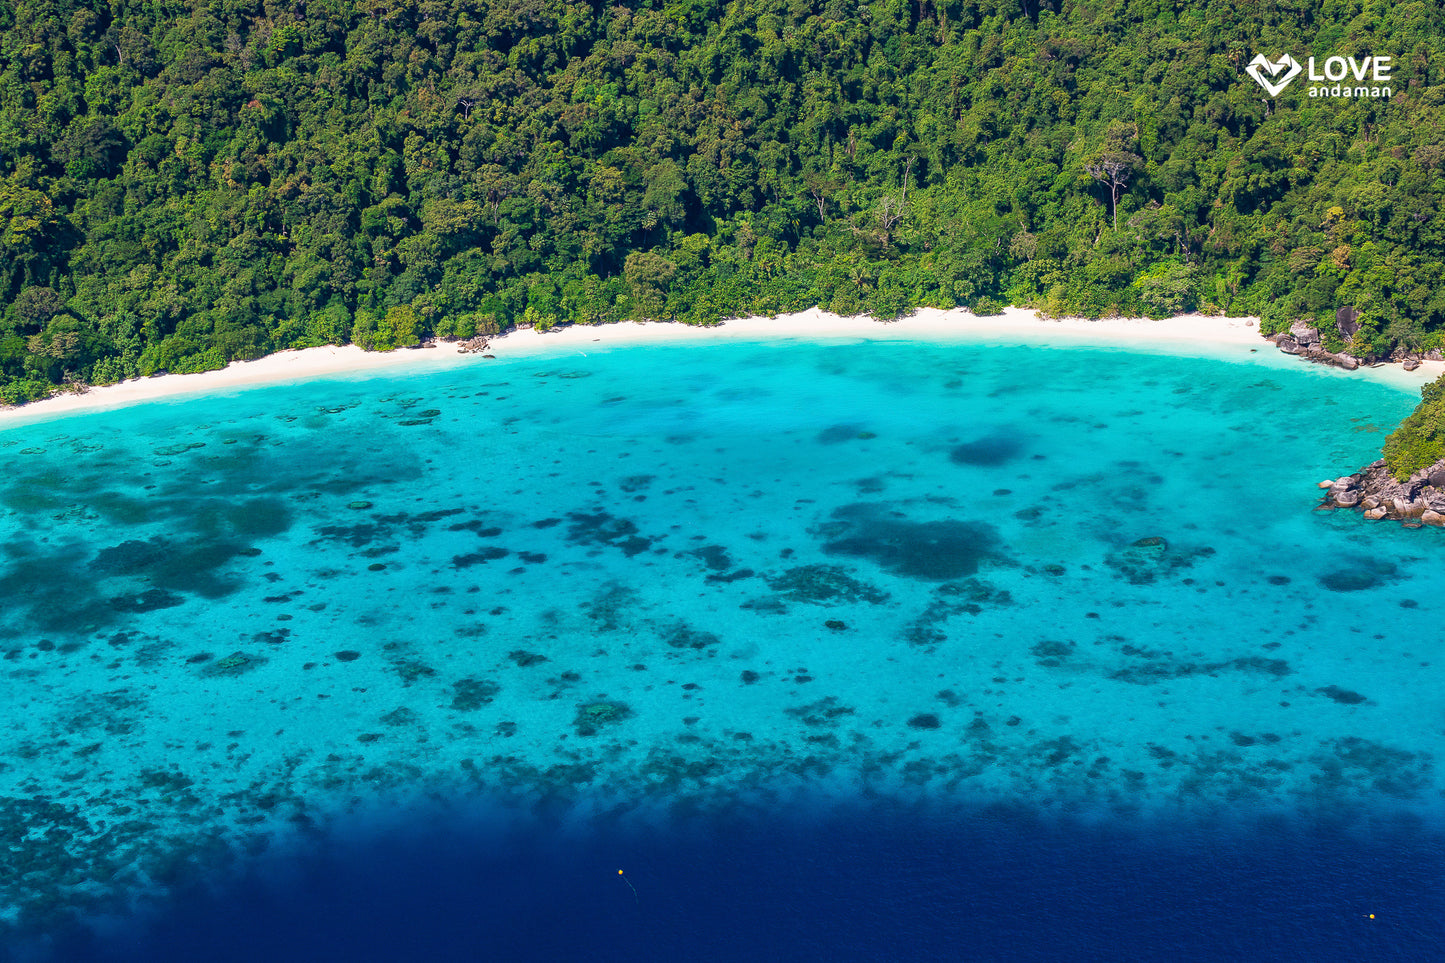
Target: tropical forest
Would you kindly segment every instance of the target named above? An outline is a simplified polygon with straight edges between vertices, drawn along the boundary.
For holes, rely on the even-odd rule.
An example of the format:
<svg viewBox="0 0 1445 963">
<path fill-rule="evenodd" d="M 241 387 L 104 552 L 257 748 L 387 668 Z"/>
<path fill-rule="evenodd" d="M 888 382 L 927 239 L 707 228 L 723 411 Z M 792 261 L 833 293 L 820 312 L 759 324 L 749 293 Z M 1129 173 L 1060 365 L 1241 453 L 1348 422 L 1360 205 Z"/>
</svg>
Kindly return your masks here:
<svg viewBox="0 0 1445 963">
<path fill-rule="evenodd" d="M 110 0 L 18 0 L 0 6 L 0 396 L 17 404 L 66 387 L 213 369 L 282 349 L 351 343 L 376 351 L 529 327 L 655 319 L 693 324 L 810 308 L 889 319 L 926 306 L 994 313 L 1011 304 L 1053 315 L 1164 317 L 1190 311 L 1260 316 L 1265 334 L 1305 321 L 1319 328 L 1328 348 L 1372 359 L 1445 347 L 1445 10 L 1420 0 L 628 0 Z M 1256 55 L 1390 59 L 1389 96 L 1312 97 L 1304 75 L 1273 96 L 1247 72 Z M 1340 332 L 1334 318 L 1343 305 L 1357 322 Z"/>
</svg>

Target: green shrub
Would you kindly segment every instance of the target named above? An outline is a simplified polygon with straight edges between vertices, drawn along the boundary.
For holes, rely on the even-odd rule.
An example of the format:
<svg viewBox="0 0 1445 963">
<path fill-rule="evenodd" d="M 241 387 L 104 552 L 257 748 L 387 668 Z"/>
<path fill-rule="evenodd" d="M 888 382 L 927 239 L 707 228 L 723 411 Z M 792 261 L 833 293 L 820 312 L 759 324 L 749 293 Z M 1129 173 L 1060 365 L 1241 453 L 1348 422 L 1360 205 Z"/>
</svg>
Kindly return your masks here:
<svg viewBox="0 0 1445 963">
<path fill-rule="evenodd" d="M 47 397 L 54 391 L 53 386 L 45 382 L 28 379 L 18 379 L 10 382 L 0 387 L 0 401 L 8 405 L 19 405 Z"/>
<path fill-rule="evenodd" d="M 1422 403 L 1386 438 L 1383 456 L 1388 469 L 1397 480 L 1403 481 L 1416 472 L 1445 458 L 1445 376 L 1422 388 Z"/>
</svg>

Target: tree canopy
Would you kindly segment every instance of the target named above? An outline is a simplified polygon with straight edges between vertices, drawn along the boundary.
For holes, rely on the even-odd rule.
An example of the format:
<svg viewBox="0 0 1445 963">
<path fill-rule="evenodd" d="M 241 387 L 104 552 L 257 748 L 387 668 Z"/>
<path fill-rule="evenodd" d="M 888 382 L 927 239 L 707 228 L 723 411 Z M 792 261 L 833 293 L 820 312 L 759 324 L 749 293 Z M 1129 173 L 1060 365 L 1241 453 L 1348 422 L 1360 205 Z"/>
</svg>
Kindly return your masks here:
<svg viewBox="0 0 1445 963">
<path fill-rule="evenodd" d="M 23 401 L 67 380 L 103 382 L 162 371 L 198 371 L 285 348 L 352 341 L 376 349 L 515 327 L 667 317 L 690 323 L 809 307 L 890 318 L 918 307 L 1030 305 L 1049 313 L 1166 315 L 1192 309 L 1261 315 L 1269 331 L 1303 318 L 1361 355 L 1440 347 L 1445 336 L 1445 86 L 1445 10 L 1419 0 L 624 0 L 311 0 L 17 0 L 0 8 L 0 397 Z M 1302 77 L 1273 99 L 1244 73 L 1255 54 L 1393 56 L 1390 98 L 1311 98 Z M 1339 307 L 1354 306 L 1360 329 L 1347 339 L 1334 326 Z"/>
</svg>

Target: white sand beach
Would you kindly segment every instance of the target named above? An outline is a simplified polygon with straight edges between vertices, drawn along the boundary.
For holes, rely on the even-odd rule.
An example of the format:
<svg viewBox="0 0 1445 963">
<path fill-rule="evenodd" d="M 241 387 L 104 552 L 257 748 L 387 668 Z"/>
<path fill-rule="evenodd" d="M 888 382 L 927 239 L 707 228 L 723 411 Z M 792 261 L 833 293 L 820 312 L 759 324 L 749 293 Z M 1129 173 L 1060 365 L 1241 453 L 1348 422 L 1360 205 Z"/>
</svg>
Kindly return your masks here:
<svg viewBox="0 0 1445 963">
<path fill-rule="evenodd" d="M 1024 343 L 1064 347 L 1095 347 L 1290 366 L 1307 364 L 1279 353 L 1258 335 L 1258 318 L 1188 315 L 1161 320 L 1138 318 L 1043 318 L 1031 310 L 1010 307 L 998 316 L 978 316 L 962 309 L 922 309 L 909 317 L 884 323 L 865 317 L 842 317 L 816 309 L 779 316 L 732 319 L 709 328 L 662 322 L 575 325 L 549 331 L 519 330 L 492 339 L 490 353 L 498 358 L 585 352 L 585 347 L 653 343 L 699 343 L 776 338 L 817 340 L 852 339 Z M 283 351 L 251 362 L 234 362 L 223 370 L 187 375 L 164 375 L 93 388 L 82 394 L 65 394 L 24 406 L 0 409 L 0 425 L 37 421 L 73 412 L 95 411 L 190 394 L 223 392 L 270 384 L 293 383 L 317 378 L 404 369 L 489 363 L 482 355 L 458 353 L 452 344 L 443 342 L 431 348 L 369 353 L 353 345 Z M 1414 373 L 1392 364 L 1350 373 L 1313 364 L 1314 369 L 1344 377 L 1369 377 L 1411 391 L 1445 373 L 1445 362 L 1424 362 Z"/>
</svg>

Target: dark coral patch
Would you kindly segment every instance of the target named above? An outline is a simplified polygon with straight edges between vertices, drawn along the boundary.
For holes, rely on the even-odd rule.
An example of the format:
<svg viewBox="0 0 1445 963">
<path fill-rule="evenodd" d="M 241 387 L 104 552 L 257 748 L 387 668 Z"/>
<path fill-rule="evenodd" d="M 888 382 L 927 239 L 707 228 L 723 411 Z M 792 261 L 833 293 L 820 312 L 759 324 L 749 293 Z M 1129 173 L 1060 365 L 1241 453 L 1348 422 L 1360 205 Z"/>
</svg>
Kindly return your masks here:
<svg viewBox="0 0 1445 963">
<path fill-rule="evenodd" d="M 87 693 L 73 700 L 61 715 L 59 720 L 65 731 L 72 734 L 93 730 L 101 730 L 110 735 L 123 735 L 133 732 L 143 724 L 145 717 L 146 700 L 129 689 L 120 689 L 102 693 Z M 33 758 L 22 753 L 22 758 Z"/>
<path fill-rule="evenodd" d="M 616 517 L 607 512 L 587 513 L 574 512 L 567 515 L 570 522 L 567 537 L 570 542 L 577 544 L 599 544 L 620 548 L 628 558 L 637 555 L 651 547 L 651 540 L 637 535 L 638 529 L 634 522 Z"/>
<path fill-rule="evenodd" d="M 1367 701 L 1366 697 L 1356 692 L 1332 685 L 1315 689 L 1319 693 L 1338 703 L 1348 705 L 1356 705 Z"/>
<path fill-rule="evenodd" d="M 701 548 L 689 551 L 684 554 L 699 559 L 709 569 L 714 572 L 723 572 L 731 568 L 733 563 L 727 551 L 723 546 L 715 545 L 708 545 Z"/>
<path fill-rule="evenodd" d="M 1207 663 L 1152 661 L 1111 672 L 1108 677 L 1114 680 L 1147 685 L 1169 680 L 1197 675 L 1212 675 L 1221 671 L 1237 671 L 1246 673 L 1282 677 L 1290 674 L 1292 670 L 1287 661 L 1254 656 L 1247 656 L 1221 662 Z"/>
<path fill-rule="evenodd" d="M 159 536 L 155 536 L 147 541 L 132 540 L 101 550 L 91 564 L 92 570 L 101 575 L 112 574 L 130 575 L 145 572 L 164 564 L 170 551 L 170 541 Z"/>
<path fill-rule="evenodd" d="M 1269 659 L 1257 656 L 1234 658 L 1222 664 L 1211 664 L 1208 668 L 1212 671 L 1217 668 L 1222 668 L 1258 674 L 1269 675 L 1279 678 L 1289 675 L 1292 671 L 1289 665 L 1286 661 L 1278 659 Z"/>
<path fill-rule="evenodd" d="M 1016 435 L 999 432 L 995 432 L 973 441 L 957 445 L 950 449 L 949 456 L 951 461 L 956 464 L 985 467 L 998 467 L 1018 457 L 1023 447 L 1021 440 Z"/>
<path fill-rule="evenodd" d="M 289 530 L 293 523 L 292 509 L 280 498 L 266 497 L 236 501 L 224 500 L 200 506 L 191 515 L 199 520 L 204 531 L 217 534 L 229 534 L 259 538 L 274 536 Z"/>
<path fill-rule="evenodd" d="M 778 577 L 768 579 L 770 587 L 783 598 L 792 601 L 819 604 L 866 602 L 879 605 L 888 598 L 888 594 L 851 576 L 848 570 L 839 566 L 817 564 L 804 566 L 788 570 Z"/>
<path fill-rule="evenodd" d="M 1383 584 L 1383 579 L 1370 572 L 1347 570 L 1342 570 L 1328 573 L 1319 577 L 1319 581 L 1324 587 L 1336 592 L 1348 592 L 1361 591 L 1377 587 Z"/>
<path fill-rule="evenodd" d="M 1005 607 L 1013 604 L 1011 594 L 1006 590 L 997 589 L 981 579 L 970 578 L 955 582 L 946 583 L 934 590 L 934 599 L 926 609 L 904 627 L 902 636 L 910 645 L 931 646 L 943 642 L 948 638 L 943 626 L 952 617 L 961 614 L 978 615 L 987 607 Z"/>
<path fill-rule="evenodd" d="M 114 597 L 109 600 L 110 607 L 119 611 L 139 614 L 182 605 L 186 599 L 182 596 L 157 587 L 141 593 Z"/>
<path fill-rule="evenodd" d="M 611 585 L 602 590 L 589 601 L 580 607 L 599 631 L 615 631 L 623 626 L 632 608 L 638 601 L 638 594 L 627 586 Z"/>
<path fill-rule="evenodd" d="M 92 572 L 103 577 L 131 575 L 148 577 L 156 586 L 216 598 L 230 594 L 240 586 L 232 581 L 218 576 L 216 571 L 239 557 L 255 557 L 260 551 L 228 538 L 208 536 L 182 541 L 155 536 L 146 541 L 131 540 L 100 550 L 89 565 Z"/>
<path fill-rule="evenodd" d="M 391 668 L 399 677 L 402 681 L 403 686 L 408 686 L 421 679 L 436 675 L 436 670 L 416 659 L 402 659 L 394 660 L 391 664 Z"/>
<path fill-rule="evenodd" d="M 459 569 L 466 568 L 507 557 L 511 552 L 504 548 L 493 546 L 488 546 L 477 552 L 454 556 L 451 561 L 453 567 Z"/>
<path fill-rule="evenodd" d="M 493 538 L 502 533 L 502 529 L 483 520 L 475 519 L 466 522 L 454 524 L 447 527 L 447 531 L 470 531 L 483 538 Z"/>
<path fill-rule="evenodd" d="M 754 577 L 757 573 L 749 568 L 741 568 L 731 572 L 719 573 L 715 572 L 705 576 L 704 582 L 711 584 L 729 584 L 733 582 Z"/>
<path fill-rule="evenodd" d="M 1126 581 L 1135 585 L 1151 584 L 1159 579 L 1191 567 L 1198 559 L 1213 556 L 1216 550 L 1209 547 L 1186 549 L 1173 548 L 1162 536 L 1149 536 L 1135 541 L 1129 545 L 1109 552 L 1105 557 L 1105 563 Z"/>
<path fill-rule="evenodd" d="M 419 720 L 419 716 L 414 710 L 403 706 L 395 709 L 381 716 L 380 721 L 384 724 L 390 726 L 403 726 L 416 724 Z"/>
<path fill-rule="evenodd" d="M 373 516 L 373 521 L 354 525 L 330 525 L 321 527 L 316 530 L 319 537 L 310 544 L 317 544 L 326 540 L 340 541 L 358 549 L 380 543 L 381 547 L 372 550 L 378 554 L 396 549 L 386 547 L 395 543 L 401 534 L 398 530 L 403 529 L 414 539 L 423 536 L 430 526 L 443 519 L 463 513 L 465 509 L 459 507 L 414 514 L 402 513 Z"/>
<path fill-rule="evenodd" d="M 617 724 L 631 717 L 633 713 L 630 707 L 624 703 L 615 701 L 597 701 L 579 706 L 573 724 L 578 736 L 594 736 L 600 729 Z"/>
<path fill-rule="evenodd" d="M 354 547 L 364 547 L 378 540 L 390 538 L 391 528 L 371 523 L 362 523 L 357 525 L 343 526 L 331 525 L 318 528 L 316 533 L 321 537 L 311 543 L 316 544 L 324 539 L 341 541 Z"/>
<path fill-rule="evenodd" d="M 651 485 L 656 476 L 649 474 L 624 477 L 619 483 L 619 487 L 623 492 L 630 493 L 634 493 L 647 490 Z"/>
<path fill-rule="evenodd" d="M 710 632 L 698 630 L 682 622 L 664 635 L 664 639 L 671 648 L 701 650 L 710 648 L 719 644 L 721 640 L 716 634 Z"/>
<path fill-rule="evenodd" d="M 1039 665 L 1047 667 L 1057 667 L 1072 656 L 1076 648 L 1076 644 L 1072 641 L 1064 640 L 1044 640 L 1033 645 L 1030 650 L 1032 655 L 1037 659 Z"/>
<path fill-rule="evenodd" d="M 1071 736 L 1066 735 L 1053 739 L 1044 740 L 1028 748 L 1026 753 L 1027 757 L 1052 768 L 1057 768 L 1070 762 L 1084 750 Z"/>
<path fill-rule="evenodd" d="M 207 598 L 219 598 L 232 594 L 240 589 L 241 583 L 216 571 L 238 558 L 247 547 L 235 542 L 223 540 L 217 541 L 197 540 L 178 545 L 166 564 L 155 570 L 152 577 L 157 585 L 183 592 L 192 592 Z"/>
<path fill-rule="evenodd" d="M 1321 768 L 1315 783 L 1324 788 L 1342 789 L 1363 776 L 1369 779 L 1372 787 L 1383 794 L 1402 799 L 1417 798 L 1427 783 L 1427 774 L 1431 767 L 1430 760 L 1409 752 L 1357 737 L 1346 737 L 1332 742 L 1329 751 L 1311 759 Z"/>
<path fill-rule="evenodd" d="M 638 536 L 632 536 L 616 543 L 616 547 L 620 549 L 626 557 L 631 558 L 647 551 L 651 546 L 651 540 Z"/>
<path fill-rule="evenodd" d="M 267 660 L 259 656 L 238 651 L 209 663 L 203 671 L 204 675 L 216 677 L 234 677 L 253 671 L 265 664 Z"/>
<path fill-rule="evenodd" d="M 836 521 L 820 528 L 819 533 L 830 539 L 822 546 L 826 554 L 870 559 L 881 566 L 900 575 L 928 581 L 941 581 L 975 574 L 983 561 L 1000 558 L 1000 541 L 996 528 L 985 523 L 950 520 L 919 522 L 909 521 L 879 505 L 853 504 L 836 509 L 832 516 Z"/>
<path fill-rule="evenodd" d="M 820 431 L 816 439 L 819 444 L 828 445 L 833 445 L 859 439 L 862 432 L 860 426 L 856 424 L 837 424 Z"/>
<path fill-rule="evenodd" d="M 926 730 L 930 730 L 939 729 L 942 725 L 941 721 L 937 715 L 933 713 L 920 713 L 910 718 L 907 723 L 910 728 Z"/>
<path fill-rule="evenodd" d="M 482 706 L 490 703 L 501 690 L 499 685 L 489 680 L 470 678 L 464 678 L 453 683 L 454 697 L 451 703 L 451 708 L 456 711 L 474 711 Z"/>
<path fill-rule="evenodd" d="M 1358 558 L 1349 567 L 1337 569 L 1319 576 L 1319 583 L 1334 592 L 1349 592 L 1362 591 L 1379 587 L 1398 577 L 1398 568 L 1394 563 L 1380 559 Z"/>
<path fill-rule="evenodd" d="M 805 725 L 811 727 L 836 727 L 843 716 L 856 714 L 853 708 L 839 704 L 838 697 L 828 696 L 814 703 L 784 709 L 785 714 L 800 720 Z"/>
</svg>

